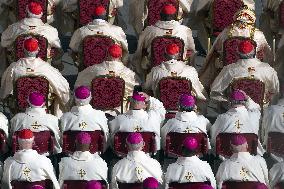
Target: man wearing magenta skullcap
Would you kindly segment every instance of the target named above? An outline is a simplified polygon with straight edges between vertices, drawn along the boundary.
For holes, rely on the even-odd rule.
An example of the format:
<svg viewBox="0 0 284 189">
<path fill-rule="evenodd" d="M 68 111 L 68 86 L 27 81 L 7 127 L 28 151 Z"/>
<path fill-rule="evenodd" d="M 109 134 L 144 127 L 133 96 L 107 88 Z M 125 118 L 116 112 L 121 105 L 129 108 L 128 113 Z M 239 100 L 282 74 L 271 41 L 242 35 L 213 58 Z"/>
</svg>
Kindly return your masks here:
<svg viewBox="0 0 284 189">
<path fill-rule="evenodd" d="M 171 164 L 168 166 L 166 176 L 165 175 L 166 189 L 170 188 L 169 187 L 169 183 L 174 182 L 182 183 L 195 182 L 204 182 L 209 181 L 213 187 L 214 188 L 216 188 L 216 181 L 213 173 L 209 164 L 205 161 L 200 160 L 197 155 L 196 151 L 199 145 L 200 145 L 197 140 L 193 137 L 188 137 L 183 141 L 182 148 L 183 157 L 179 157 L 176 162 Z"/>
<path fill-rule="evenodd" d="M 76 151 L 69 157 L 62 158 L 59 164 L 59 182 L 62 189 L 64 185 L 64 180 L 85 180 L 89 181 L 96 180 L 103 180 L 107 182 L 107 173 L 108 169 L 107 164 L 98 154 L 99 153 L 92 154 L 89 152 L 91 141 L 91 136 L 86 132 L 81 132 L 77 134 L 75 143 L 76 145 Z"/>
<path fill-rule="evenodd" d="M 140 80 L 135 72 L 134 72 L 123 64 L 121 60 L 122 56 L 122 47 L 117 44 L 113 44 L 108 50 L 108 60 L 105 61 L 100 64 L 96 64 L 92 66 L 85 68 L 83 71 L 79 72 L 75 85 L 75 86 L 79 86 L 83 85 L 91 87 L 91 83 L 93 79 L 99 76 L 111 74 L 113 74 L 120 77 L 125 81 L 124 106 L 124 112 L 126 111 L 127 101 L 128 97 L 131 96 L 135 85 L 139 85 L 140 81 Z M 118 107 L 117 109 L 120 113 L 121 109 L 122 108 Z"/>
<path fill-rule="evenodd" d="M 188 94 L 184 94 L 180 96 L 179 103 L 179 113 L 178 111 L 175 117 L 175 118 L 168 120 L 165 125 L 161 128 L 161 132 L 162 142 L 163 143 L 162 147 L 165 148 L 166 142 L 166 137 L 170 132 L 185 133 L 203 133 L 207 135 L 207 131 L 211 128 L 211 124 L 208 119 L 207 119 L 202 115 L 197 112 L 196 108 L 196 98 L 193 96 Z M 210 143 L 208 143 L 209 148 L 210 147 Z"/>
<path fill-rule="evenodd" d="M 216 141 L 216 137 L 221 133 L 253 133 L 257 135 L 259 134 L 259 129 L 260 124 L 259 122 L 261 114 L 260 111 L 260 106 L 256 103 L 248 96 L 247 96 L 245 92 L 241 90 L 233 90 L 230 95 L 231 108 L 225 113 L 218 116 L 217 119 L 211 128 L 211 143 L 214 153 L 215 151 Z M 262 156 L 264 152 L 264 150 L 259 140 L 257 150 L 258 154 Z"/>
<path fill-rule="evenodd" d="M 141 92 L 134 92 L 130 101 L 130 110 L 123 114 L 119 115 L 113 120 L 109 124 L 111 135 L 113 141 L 114 135 L 118 132 L 154 132 L 156 136 L 155 137 L 156 145 L 158 150 L 160 150 L 160 131 L 161 125 L 165 117 L 165 110 L 162 103 L 157 99 L 149 96 L 145 93 Z"/>
<path fill-rule="evenodd" d="M 38 92 L 35 91 L 30 93 L 27 100 L 28 100 L 29 106 L 25 111 L 24 113 L 19 113 L 17 114 L 11 119 L 10 124 L 10 131 L 11 137 L 13 136 L 14 132 L 24 129 L 29 129 L 33 132 L 50 131 L 53 133 L 55 141 L 54 142 L 54 153 L 61 153 L 62 150 L 60 144 L 60 140 L 59 121 L 57 117 L 53 115 L 46 113 L 46 109 L 45 104 L 46 100 L 44 95 Z M 47 153 L 43 155 L 49 155 L 51 154 Z"/>
<path fill-rule="evenodd" d="M 163 182 L 162 177 L 163 175 L 160 163 L 157 160 L 153 159 L 148 155 L 142 151 L 144 143 L 141 133 L 134 133 L 129 134 L 126 140 L 126 144 L 128 149 L 128 153 L 126 157 L 116 163 L 113 168 L 112 173 L 112 189 L 118 189 L 118 182 L 123 183 L 138 183 L 136 182 L 142 183 L 145 179 L 149 177 L 153 177 L 158 180 L 159 184 Z"/>
<path fill-rule="evenodd" d="M 9 189 L 13 188 L 11 184 L 13 180 L 21 181 L 32 182 L 48 180 L 52 181 L 54 189 L 60 189 L 57 179 L 54 172 L 54 169 L 50 160 L 46 157 L 37 153 L 37 151 L 32 149 L 34 141 L 34 136 L 32 131 L 28 129 L 24 129 L 19 132 L 18 138 L 19 150 L 11 157 L 5 160 L 4 165 L 4 171 L 2 179 L 2 184 L 1 188 Z"/>
<path fill-rule="evenodd" d="M 152 177 L 150 177 L 146 178 L 143 182 L 143 189 L 158 189 L 159 187 L 159 183 L 156 178 Z"/>
<path fill-rule="evenodd" d="M 126 64 L 128 60 L 128 45 L 125 34 L 121 27 L 117 26 L 111 24 L 106 21 L 107 17 L 105 8 L 103 6 L 99 6 L 94 8 L 93 19 L 93 21 L 86 25 L 78 29 L 74 32 L 70 42 L 69 47 L 72 49 L 73 53 L 81 53 L 82 51 L 82 45 L 83 39 L 87 36 L 98 34 L 110 37 L 118 44 L 122 47 L 123 51 L 122 56 L 122 61 Z M 81 62 L 77 62 L 77 64 L 81 64 Z M 73 60 L 76 61 L 78 60 Z"/>
<path fill-rule="evenodd" d="M 38 76 L 45 77 L 49 82 L 49 90 L 53 97 L 53 101 L 50 101 L 50 105 L 52 104 L 54 108 L 54 112 L 57 117 L 60 117 L 67 107 L 67 103 L 69 102 L 69 92 L 70 94 L 69 84 L 66 79 L 62 76 L 60 72 L 49 64 L 36 56 L 38 54 L 40 46 L 36 38 L 28 37 L 24 40 L 23 47 L 25 53 L 25 57 L 20 59 L 16 62 L 13 62 L 6 70 L 2 76 L 1 84 L 0 97 L 2 99 L 6 99 L 9 95 L 13 95 L 14 85 L 18 78 L 29 76 Z"/>
<path fill-rule="evenodd" d="M 64 113 L 62 117 L 60 119 L 60 130 L 63 132 L 71 130 L 74 131 L 87 131 L 102 130 L 104 133 L 104 144 L 105 150 L 107 147 L 107 142 L 109 134 L 108 124 L 107 123 L 107 119 L 104 112 L 97 110 L 93 109 L 91 105 L 89 104 L 91 100 L 91 92 L 88 86 L 77 86 L 79 87 L 75 88 L 74 94 L 75 102 L 75 106 L 72 107 L 70 112 Z"/>
<path fill-rule="evenodd" d="M 251 181 L 260 182 L 269 186 L 268 173 L 267 165 L 265 161 L 262 157 L 258 155 L 254 156 L 248 152 L 248 146 L 246 138 L 242 135 L 234 135 L 229 142 L 231 143 L 231 147 L 233 151 L 233 155 L 228 159 L 221 163 L 216 176 L 217 184 L 217 188 L 222 188 L 223 182 L 228 181 L 240 181 L 238 182 L 247 181 Z"/>
</svg>

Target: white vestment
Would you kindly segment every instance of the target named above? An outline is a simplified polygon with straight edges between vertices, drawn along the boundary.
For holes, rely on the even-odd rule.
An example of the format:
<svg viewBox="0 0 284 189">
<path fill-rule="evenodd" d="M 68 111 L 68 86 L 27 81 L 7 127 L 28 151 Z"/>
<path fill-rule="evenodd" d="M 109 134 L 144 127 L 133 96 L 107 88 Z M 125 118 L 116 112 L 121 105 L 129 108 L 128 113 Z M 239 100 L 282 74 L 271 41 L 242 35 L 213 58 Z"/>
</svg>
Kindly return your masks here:
<svg viewBox="0 0 284 189">
<path fill-rule="evenodd" d="M 54 173 L 53 167 L 50 160 L 46 157 L 42 155 L 40 155 L 34 150 L 28 149 L 30 150 L 21 150 L 15 153 L 13 157 L 10 157 L 4 161 L 4 171 L 2 179 L 2 188 L 8 189 L 12 189 L 11 183 L 13 180 L 33 182 L 45 180 L 47 179 L 52 181 L 53 183 L 54 189 L 60 189 L 59 184 Z"/>
<path fill-rule="evenodd" d="M 107 123 L 107 119 L 104 112 L 97 110 L 93 109 L 91 105 L 89 103 L 88 105 L 78 106 L 74 106 L 71 110 L 70 112 L 64 113 L 60 119 L 60 129 L 63 133 L 70 130 L 77 131 L 89 131 L 102 130 L 104 133 L 105 138 L 105 142 L 104 146 L 106 149 L 107 145 L 107 141 L 109 133 L 108 125 Z"/>
<path fill-rule="evenodd" d="M 10 133 L 12 137 L 15 131 L 19 131 L 25 129 L 29 129 L 34 132 L 38 132 L 50 130 L 54 135 L 55 143 L 54 149 L 55 153 L 61 153 L 62 150 L 60 144 L 60 135 L 58 119 L 57 117 L 50 114 L 47 114 L 45 108 L 27 108 L 25 112 L 16 114 L 11 120 L 10 123 Z M 48 155 L 50 154 L 46 154 L 44 155 Z"/>
<path fill-rule="evenodd" d="M 265 161 L 262 157 L 258 156 L 253 156 L 248 153 L 250 152 L 238 152 L 240 153 L 235 153 L 228 159 L 221 163 L 216 176 L 217 186 L 217 188 L 221 189 L 223 182 L 228 181 L 257 181 L 265 184 L 269 187 L 268 172 L 267 166 Z"/>
<path fill-rule="evenodd" d="M 2 77 L 1 83 L 1 87 L 0 98 L 5 99 L 8 95 L 13 94 L 13 88 L 15 83 L 18 78 L 25 76 L 40 76 L 45 77 L 49 81 L 50 89 L 50 93 L 55 94 L 54 105 L 55 114 L 59 117 L 61 113 L 60 110 L 64 110 L 64 109 L 70 98 L 69 93 L 70 89 L 69 88 L 69 84 L 65 78 L 61 74 L 58 70 L 53 67 L 48 63 L 39 58 L 29 57 L 31 58 L 22 58 L 17 61 L 13 63 L 7 68 Z"/>
<path fill-rule="evenodd" d="M 275 185 L 276 185 L 280 182 L 284 182 L 284 163 L 283 161 L 278 163 L 277 163 L 273 165 L 273 166 L 269 171 L 269 177 L 270 185 L 271 189 L 274 189 Z"/>
<path fill-rule="evenodd" d="M 193 111 L 190 112 L 178 112 L 175 117 L 175 118 L 168 120 L 165 125 L 161 128 L 161 132 L 162 142 L 163 143 L 162 147 L 165 148 L 166 142 L 166 137 L 170 132 L 185 133 L 203 133 L 207 135 L 207 131 L 211 128 L 211 124 L 208 119 L 207 119 L 202 115 L 200 115 Z M 209 146 L 207 147 L 210 147 L 209 139 L 208 138 L 208 142 Z"/>
<path fill-rule="evenodd" d="M 9 137 L 9 124 L 8 120 L 5 115 L 1 112 L 0 113 L 0 130 L 2 130 L 6 136 L 8 139 Z"/>
<path fill-rule="evenodd" d="M 88 180 L 86 181 L 95 180 L 103 180 L 107 182 L 107 175 L 108 169 L 107 164 L 97 153 L 93 154 L 92 154 L 88 151 L 83 152 L 81 151 L 76 151 L 69 157 L 62 158 L 60 163 L 59 164 L 59 171 L 60 173 L 59 178 L 59 182 L 62 189 L 63 189 L 64 180 Z"/>
<path fill-rule="evenodd" d="M 118 189 L 117 181 L 118 182 L 124 183 L 128 183 L 143 182 L 146 178 L 150 177 L 153 177 L 157 179 L 161 184 L 163 181 L 162 179 L 163 175 L 160 163 L 156 160 L 151 158 L 146 154 L 142 151 L 129 151 L 126 157 L 116 163 L 113 168 L 112 173 L 112 189 Z"/>
<path fill-rule="evenodd" d="M 130 110 L 124 114 L 120 115 L 119 115 L 113 120 L 110 123 L 111 138 L 113 139 L 115 134 L 118 132 L 154 132 L 156 135 L 155 140 L 156 138 L 156 142 L 157 150 L 160 150 L 160 131 L 161 125 L 165 117 L 165 113 L 166 113 L 162 103 L 158 100 L 152 97 L 150 97 L 149 106 L 147 110 Z"/>
<path fill-rule="evenodd" d="M 176 162 L 169 165 L 167 169 L 167 172 L 165 178 L 166 185 L 166 189 L 169 189 L 168 184 L 172 182 L 184 183 L 193 182 L 203 182 L 210 181 L 212 187 L 216 189 L 216 181 L 210 165 L 205 161 L 200 160 L 197 156 L 193 156 L 191 157 L 179 157 Z"/>
</svg>

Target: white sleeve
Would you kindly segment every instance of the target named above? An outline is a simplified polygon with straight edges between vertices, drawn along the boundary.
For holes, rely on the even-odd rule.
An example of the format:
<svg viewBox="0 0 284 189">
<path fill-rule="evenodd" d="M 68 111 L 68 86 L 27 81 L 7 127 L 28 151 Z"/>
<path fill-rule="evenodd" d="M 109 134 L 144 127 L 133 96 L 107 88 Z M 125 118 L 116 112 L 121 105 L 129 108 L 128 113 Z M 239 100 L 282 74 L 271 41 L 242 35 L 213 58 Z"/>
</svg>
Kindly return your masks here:
<svg viewBox="0 0 284 189">
<path fill-rule="evenodd" d="M 71 38 L 69 46 L 72 50 L 74 52 L 78 52 L 79 50 L 79 46 L 80 46 L 83 39 L 82 38 L 80 29 L 77 29 L 73 34 L 72 38 Z"/>
<path fill-rule="evenodd" d="M 147 110 L 149 115 L 155 117 L 157 116 L 161 118 L 160 119 L 162 122 L 165 118 L 166 111 L 164 107 L 162 102 L 157 99 L 153 97 L 150 97 L 149 102 L 148 110 Z"/>
<path fill-rule="evenodd" d="M 284 173 L 283 166 L 280 165 L 284 163 L 283 162 L 279 162 L 281 163 L 274 164 L 272 168 L 270 169 L 269 174 L 270 185 L 271 189 L 273 189 L 278 182 L 283 179 L 284 179 Z"/>
</svg>

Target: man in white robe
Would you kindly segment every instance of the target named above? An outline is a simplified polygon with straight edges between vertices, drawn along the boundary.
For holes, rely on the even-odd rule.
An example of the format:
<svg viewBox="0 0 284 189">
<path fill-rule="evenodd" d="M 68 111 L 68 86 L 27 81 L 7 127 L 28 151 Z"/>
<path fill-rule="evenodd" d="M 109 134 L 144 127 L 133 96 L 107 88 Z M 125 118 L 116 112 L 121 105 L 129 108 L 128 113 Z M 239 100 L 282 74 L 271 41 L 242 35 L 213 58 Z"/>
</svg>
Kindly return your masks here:
<svg viewBox="0 0 284 189">
<path fill-rule="evenodd" d="M 257 181 L 269 186 L 268 171 L 266 163 L 264 159 L 258 155 L 256 156 L 251 155 L 247 150 L 248 149 L 248 145 L 245 137 L 241 135 L 232 138 L 230 142 L 231 142 L 232 149 L 234 153 L 230 158 L 221 163 L 216 176 L 217 184 L 217 188 L 222 188 L 223 182 L 228 181 Z"/>
<path fill-rule="evenodd" d="M 19 131 L 25 129 L 29 129 L 33 132 L 50 131 L 53 133 L 55 141 L 54 142 L 54 152 L 57 153 L 61 153 L 62 150 L 60 144 L 60 135 L 58 119 L 56 116 L 46 113 L 46 108 L 44 107 L 46 98 L 40 93 L 36 92 L 32 92 L 29 96 L 28 98 L 29 106 L 24 113 L 19 113 L 17 114 L 11 119 L 10 124 L 10 131 L 11 137 L 13 136 L 14 132 Z M 52 154 L 46 153 L 46 157 L 47 156 Z"/>
<path fill-rule="evenodd" d="M 105 139 L 104 144 L 105 150 L 107 146 L 107 140 L 109 135 L 109 131 L 107 121 L 107 119 L 104 112 L 97 110 L 93 109 L 91 105 L 89 104 L 91 100 L 91 94 L 90 89 L 86 86 L 80 86 L 75 89 L 74 95 L 75 97 L 75 103 L 76 105 L 72 107 L 70 112 L 64 113 L 60 119 L 60 129 L 62 133 L 62 134 L 66 131 L 72 130 L 73 131 L 89 131 L 102 130 L 104 133 L 104 137 Z"/>
<path fill-rule="evenodd" d="M 131 183 L 142 182 L 149 177 L 153 177 L 157 179 L 161 184 L 163 181 L 163 175 L 162 171 L 161 166 L 157 160 L 150 158 L 147 154 L 142 151 L 144 143 L 141 133 L 132 133 L 128 135 L 126 142 L 128 149 L 128 153 L 126 157 L 116 163 L 113 168 L 112 173 L 112 180 L 111 178 L 112 185 L 112 189 L 118 189 L 118 182 L 125 183 Z"/>
<path fill-rule="evenodd" d="M 176 162 L 169 165 L 167 169 L 167 172 L 165 178 L 166 185 L 166 189 L 170 188 L 169 187 L 168 185 L 172 182 L 184 183 L 195 182 L 204 182 L 209 181 L 213 187 L 214 188 L 216 188 L 216 181 L 210 165 L 205 161 L 200 160 L 196 155 L 196 151 L 199 145 L 197 140 L 193 137 L 188 137 L 183 141 L 182 148 L 183 157 L 179 157 Z"/>
<path fill-rule="evenodd" d="M 283 161 L 278 163 L 277 163 L 273 165 L 273 167 L 269 170 L 269 174 L 270 188 L 273 189 L 274 189 L 277 184 L 281 182 L 284 182 L 284 163 Z"/>
<path fill-rule="evenodd" d="M 240 90 L 232 91 L 230 98 L 231 104 L 232 107 L 225 113 L 218 116 L 217 119 L 211 128 L 211 144 L 215 153 L 216 141 L 216 137 L 221 133 L 253 133 L 259 136 L 260 120 L 261 115 L 260 110 L 260 106 L 247 96 L 246 93 Z M 264 150 L 260 142 L 258 142 L 258 148 L 257 150 L 259 155 L 263 156 Z"/>
<path fill-rule="evenodd" d="M 138 46 L 133 59 L 133 65 L 135 66 L 136 70 L 139 74 L 143 74 L 146 71 L 151 68 L 150 62 L 151 56 L 151 45 L 152 41 L 155 37 L 162 36 L 166 36 L 177 37 L 182 39 L 184 43 L 184 49 L 183 54 L 179 55 L 183 58 L 181 59 L 187 60 L 194 57 L 195 50 L 195 46 L 194 41 L 192 35 L 191 29 L 185 26 L 180 24 L 179 22 L 174 20 L 173 18 L 177 10 L 174 6 L 170 4 L 171 5 L 165 5 L 162 10 L 160 14 L 161 14 L 161 19 L 155 25 L 146 27 L 139 37 Z"/>
<path fill-rule="evenodd" d="M 37 53 L 39 48 L 38 41 L 33 38 L 29 38 L 24 41 L 24 49 L 26 53 L 26 57 L 20 59 L 16 62 L 12 63 L 6 70 L 2 76 L 0 98 L 3 99 L 7 98 L 9 95 L 13 95 L 13 88 L 15 83 L 18 78 L 25 76 L 41 76 L 46 78 L 49 82 L 50 88 L 50 92 L 54 97 L 54 112 L 57 117 L 60 117 L 63 111 L 67 108 L 67 104 L 69 100 L 69 94 L 70 90 L 69 88 L 69 84 L 65 78 L 61 74 L 58 70 L 53 67 L 48 63 L 39 58 L 36 58 Z"/>
<path fill-rule="evenodd" d="M 32 150 L 32 146 L 34 141 L 34 137 L 32 131 L 27 129 L 23 129 L 19 134 L 18 142 L 19 144 L 20 150 L 15 153 L 13 157 L 10 157 L 4 161 L 4 171 L 2 179 L 2 188 L 8 189 L 12 189 L 11 182 L 14 180 L 32 182 L 40 181 L 48 179 L 52 181 L 54 189 L 60 189 L 59 184 L 54 173 L 53 167 L 50 160 L 46 157 L 38 154 L 35 150 Z"/>
<path fill-rule="evenodd" d="M 63 158 L 59 164 L 59 173 L 60 171 L 59 179 L 60 187 L 64 189 L 64 180 L 88 180 L 86 181 L 95 180 L 104 180 L 107 184 L 107 175 L 108 169 L 107 164 L 97 153 L 93 154 L 89 153 L 89 149 L 91 141 L 91 137 L 88 133 L 84 132 L 80 132 L 76 137 L 76 150 L 73 154 L 68 157 Z"/>
<path fill-rule="evenodd" d="M 165 148 L 166 142 L 166 137 L 170 132 L 185 133 L 203 133 L 207 135 L 207 131 L 209 131 L 211 124 L 208 119 L 207 119 L 202 115 L 198 114 L 196 111 L 196 100 L 194 96 L 184 94 L 180 96 L 179 103 L 179 111 L 176 115 L 175 118 L 168 120 L 165 125 L 161 128 L 161 132 L 162 142 L 163 143 L 162 147 Z M 208 147 L 210 148 L 209 138 L 208 140 Z"/>
<path fill-rule="evenodd" d="M 109 23 L 105 20 L 106 16 L 106 10 L 101 6 L 95 8 L 94 12 L 93 21 L 87 25 L 80 28 L 75 31 L 71 39 L 69 46 L 73 52 L 74 53 L 81 53 L 82 51 L 82 43 L 84 38 L 91 35 L 101 35 L 111 37 L 117 44 L 121 45 L 121 46 L 123 50 L 122 60 L 125 64 L 127 63 L 128 55 L 128 45 L 125 34 L 121 27 L 116 26 Z"/>
</svg>

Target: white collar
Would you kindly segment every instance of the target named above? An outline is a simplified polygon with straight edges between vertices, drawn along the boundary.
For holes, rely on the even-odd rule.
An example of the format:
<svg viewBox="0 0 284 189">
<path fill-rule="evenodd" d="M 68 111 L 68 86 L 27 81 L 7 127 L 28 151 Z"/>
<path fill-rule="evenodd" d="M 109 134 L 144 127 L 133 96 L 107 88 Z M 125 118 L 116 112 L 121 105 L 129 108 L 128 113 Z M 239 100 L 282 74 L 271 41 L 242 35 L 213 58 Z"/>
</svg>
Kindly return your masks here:
<svg viewBox="0 0 284 189">
<path fill-rule="evenodd" d="M 37 26 L 44 25 L 44 24 L 41 19 L 37 18 L 24 18 L 22 21 L 24 25 L 33 26 Z"/>
<path fill-rule="evenodd" d="M 145 162 L 146 159 L 144 158 L 149 158 L 149 154 L 148 156 L 145 152 L 141 151 L 132 151 L 128 152 L 128 153 L 126 157 L 128 160 L 133 161 L 141 162 Z"/>
<path fill-rule="evenodd" d="M 71 155 L 70 156 L 71 158 L 75 160 L 82 161 L 86 161 L 91 159 L 97 154 L 92 154 L 88 151 L 83 151 L 85 152 L 80 151 L 76 151 Z"/>
<path fill-rule="evenodd" d="M 103 24 L 108 23 L 106 20 L 100 19 L 95 19 L 93 20 L 91 25 Z"/>
<path fill-rule="evenodd" d="M 181 121 L 192 121 L 196 119 L 197 119 L 197 115 L 196 112 L 192 111 L 190 112 L 178 112 L 175 117 L 177 119 Z"/>
<path fill-rule="evenodd" d="M 86 113 L 94 110 L 90 104 L 86 104 L 88 105 L 78 106 L 74 106 L 71 108 L 71 112 L 76 115 L 81 114 L 79 113 L 84 114 L 88 114 Z"/>
<path fill-rule="evenodd" d="M 234 153 L 230 158 L 230 160 L 242 160 L 246 161 L 250 159 L 252 156 L 249 152 L 237 152 L 239 153 Z"/>
<path fill-rule="evenodd" d="M 148 115 L 148 114 L 145 110 L 141 109 L 139 110 L 131 110 L 127 111 L 125 115 L 128 116 L 136 117 L 141 118 L 147 117 Z"/>
<path fill-rule="evenodd" d="M 178 25 L 180 25 L 180 23 L 174 20 L 168 21 L 162 21 L 160 20 L 156 22 L 155 25 L 157 27 L 163 29 L 173 29 Z"/>
<path fill-rule="evenodd" d="M 194 163 L 200 160 L 197 156 L 193 156 L 189 157 L 178 157 L 178 158 L 176 162 L 178 164 L 182 165 L 186 165 Z"/>
<path fill-rule="evenodd" d="M 46 109 L 41 107 L 35 107 L 37 108 L 31 107 L 27 108 L 26 107 L 25 113 L 32 116 L 39 115 L 45 115 L 46 113 Z"/>
</svg>

